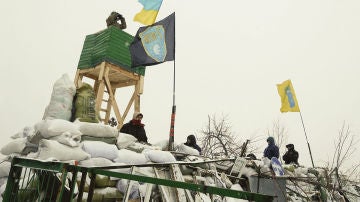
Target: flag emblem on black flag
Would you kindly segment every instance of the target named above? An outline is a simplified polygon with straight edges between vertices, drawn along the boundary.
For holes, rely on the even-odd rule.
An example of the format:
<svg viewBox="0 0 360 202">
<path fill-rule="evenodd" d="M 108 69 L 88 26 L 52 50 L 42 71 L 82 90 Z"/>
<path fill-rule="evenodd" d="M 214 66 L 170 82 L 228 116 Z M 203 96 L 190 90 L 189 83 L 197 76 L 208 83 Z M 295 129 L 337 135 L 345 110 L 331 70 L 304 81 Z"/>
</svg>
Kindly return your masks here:
<svg viewBox="0 0 360 202">
<path fill-rule="evenodd" d="M 140 33 L 139 32 L 140 39 L 141 37 L 141 42 L 147 55 L 153 59 L 158 62 L 163 62 L 167 53 L 165 42 L 165 31 L 163 26 L 162 25 L 158 25 L 148 28 L 144 31 Z"/>
<path fill-rule="evenodd" d="M 173 13 L 161 21 L 149 26 L 140 27 L 133 41 L 130 46 L 130 50 L 132 63 L 132 67 L 140 66 L 143 65 L 147 66 L 154 65 L 167 61 L 174 60 L 175 56 L 175 13 Z"/>
</svg>

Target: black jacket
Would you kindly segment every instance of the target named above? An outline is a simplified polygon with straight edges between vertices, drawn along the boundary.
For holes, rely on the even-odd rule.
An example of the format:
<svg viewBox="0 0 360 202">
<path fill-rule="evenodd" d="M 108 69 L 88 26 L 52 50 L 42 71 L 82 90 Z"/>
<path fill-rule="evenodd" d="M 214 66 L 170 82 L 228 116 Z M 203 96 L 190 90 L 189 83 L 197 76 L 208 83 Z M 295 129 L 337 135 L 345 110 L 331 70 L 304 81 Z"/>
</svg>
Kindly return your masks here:
<svg viewBox="0 0 360 202">
<path fill-rule="evenodd" d="M 129 123 L 124 124 L 120 130 L 120 132 L 133 135 L 135 137 L 136 137 L 139 142 L 146 142 L 147 144 L 147 138 L 145 130 L 143 124 L 135 124 L 131 121 L 127 122 Z"/>
<path fill-rule="evenodd" d="M 187 142 L 183 144 L 185 145 L 193 148 L 199 151 L 200 155 L 201 153 L 201 149 L 196 143 L 196 139 L 194 135 L 189 135 L 187 138 Z"/>
<path fill-rule="evenodd" d="M 289 149 L 283 156 L 283 160 L 284 160 L 286 165 L 287 164 L 293 163 L 298 164 L 298 159 L 299 155 L 297 151 L 293 149 Z"/>
</svg>

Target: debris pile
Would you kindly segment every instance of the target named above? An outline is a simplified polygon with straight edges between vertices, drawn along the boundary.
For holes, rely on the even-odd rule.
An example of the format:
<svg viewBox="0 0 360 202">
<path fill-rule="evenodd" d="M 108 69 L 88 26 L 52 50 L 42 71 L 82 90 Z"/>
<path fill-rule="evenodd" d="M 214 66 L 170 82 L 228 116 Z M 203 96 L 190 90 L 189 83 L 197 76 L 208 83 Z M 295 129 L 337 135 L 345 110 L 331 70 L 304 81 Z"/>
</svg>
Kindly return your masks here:
<svg viewBox="0 0 360 202">
<path fill-rule="evenodd" d="M 6 156 L 0 164 L 0 192 L 4 193 L 11 166 L 11 159 L 16 156 L 49 162 L 60 161 L 88 168 L 95 167 L 108 167 L 111 171 L 185 182 L 191 184 L 198 184 L 208 187 L 216 187 L 275 196 L 275 201 L 360 201 L 359 185 L 351 184 L 345 184 L 340 187 L 336 175 L 321 168 L 307 168 L 294 165 L 278 165 L 278 170 L 274 169 L 275 165 L 268 159 L 254 159 L 243 157 L 239 157 L 235 159 L 211 159 L 201 156 L 197 150 L 182 144 L 175 144 L 176 151 L 166 151 L 168 147 L 167 140 L 156 143 L 152 145 L 139 143 L 134 136 L 119 132 L 116 128 L 98 122 L 93 103 L 94 96 L 90 85 L 83 85 L 83 88 L 77 90 L 67 75 L 63 75 L 54 85 L 50 103 L 46 109 L 42 120 L 32 126 L 25 127 L 18 133 L 12 136 L 12 140 L 1 149 L 1 153 Z M 94 187 L 91 187 L 91 175 L 87 175 L 81 200 L 86 201 L 90 190 L 93 189 L 92 201 L 119 201 L 125 197 L 130 201 L 176 201 L 181 200 L 179 192 L 184 194 L 184 201 L 246 201 L 215 194 L 210 194 L 161 186 L 150 186 L 145 183 L 101 175 L 96 175 Z M 81 181 L 81 175 L 77 177 L 78 187 Z M 74 190 L 76 198 L 79 190 Z M 118 166 L 131 165 L 123 168 Z"/>
</svg>

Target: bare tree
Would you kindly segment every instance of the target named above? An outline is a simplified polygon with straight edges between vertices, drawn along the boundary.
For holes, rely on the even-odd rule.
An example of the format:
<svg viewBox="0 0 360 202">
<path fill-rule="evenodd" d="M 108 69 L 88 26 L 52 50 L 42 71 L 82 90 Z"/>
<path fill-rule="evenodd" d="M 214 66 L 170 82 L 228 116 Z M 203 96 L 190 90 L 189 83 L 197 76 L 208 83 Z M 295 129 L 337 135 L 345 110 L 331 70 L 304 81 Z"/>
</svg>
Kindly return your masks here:
<svg viewBox="0 0 360 202">
<path fill-rule="evenodd" d="M 241 153 L 242 145 L 237 138 L 231 131 L 231 126 L 227 120 L 227 116 L 223 116 L 218 119 L 215 115 L 212 116 L 208 115 L 208 122 L 206 127 L 200 131 L 203 135 L 199 138 L 202 146 L 202 152 L 205 157 L 214 158 L 228 158 L 235 157 Z"/>
<path fill-rule="evenodd" d="M 349 125 L 346 125 L 344 121 L 336 140 L 334 144 L 335 148 L 335 151 L 333 155 L 331 163 L 329 161 L 327 164 L 328 169 L 337 176 L 338 180 L 338 185 L 340 188 L 345 184 L 351 179 L 358 180 L 359 176 L 358 175 L 360 172 L 360 167 L 359 169 L 360 162 L 358 162 L 354 165 L 347 169 L 346 170 L 344 165 L 347 160 L 351 159 L 352 155 L 356 150 L 356 146 L 359 142 L 359 139 L 356 139 L 356 136 L 351 133 Z"/>
<path fill-rule="evenodd" d="M 280 148 L 279 149 L 283 148 L 284 144 L 286 144 L 288 136 L 288 132 L 286 128 L 286 127 L 281 124 L 279 119 L 273 122 L 273 126 L 271 129 L 267 129 L 267 134 L 270 136 L 274 137 L 276 145 Z"/>
</svg>

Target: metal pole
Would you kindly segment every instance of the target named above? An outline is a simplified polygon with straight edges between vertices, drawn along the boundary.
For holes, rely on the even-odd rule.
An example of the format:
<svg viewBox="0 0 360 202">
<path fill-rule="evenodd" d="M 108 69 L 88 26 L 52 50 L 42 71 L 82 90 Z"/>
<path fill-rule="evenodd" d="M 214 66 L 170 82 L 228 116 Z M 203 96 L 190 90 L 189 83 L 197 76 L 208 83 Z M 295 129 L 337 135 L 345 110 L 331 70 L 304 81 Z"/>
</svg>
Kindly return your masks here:
<svg viewBox="0 0 360 202">
<path fill-rule="evenodd" d="M 171 118 L 171 122 L 169 136 L 169 144 L 168 149 L 169 151 L 173 151 L 174 149 L 174 133 L 175 117 L 176 113 L 175 96 L 175 80 L 176 76 L 175 72 L 176 67 L 175 52 L 175 40 L 174 42 L 174 54 L 173 71 L 173 102 Z M 175 20 L 174 18 L 174 36 L 175 34 Z M 175 39 L 177 37 L 174 37 L 174 41 Z"/>
<path fill-rule="evenodd" d="M 308 140 L 304 124 L 301 112 L 299 112 L 301 119 L 303 128 L 307 143 L 310 155 L 313 168 L 315 167 L 314 164 L 312 155 L 309 142 L 308 141 Z"/>
<path fill-rule="evenodd" d="M 171 122 L 169 136 L 169 145 L 168 149 L 169 151 L 173 151 L 174 149 L 174 134 L 175 118 L 176 113 L 175 96 L 175 59 L 174 62 L 174 69 L 173 90 L 173 102 L 171 118 Z"/>
</svg>

